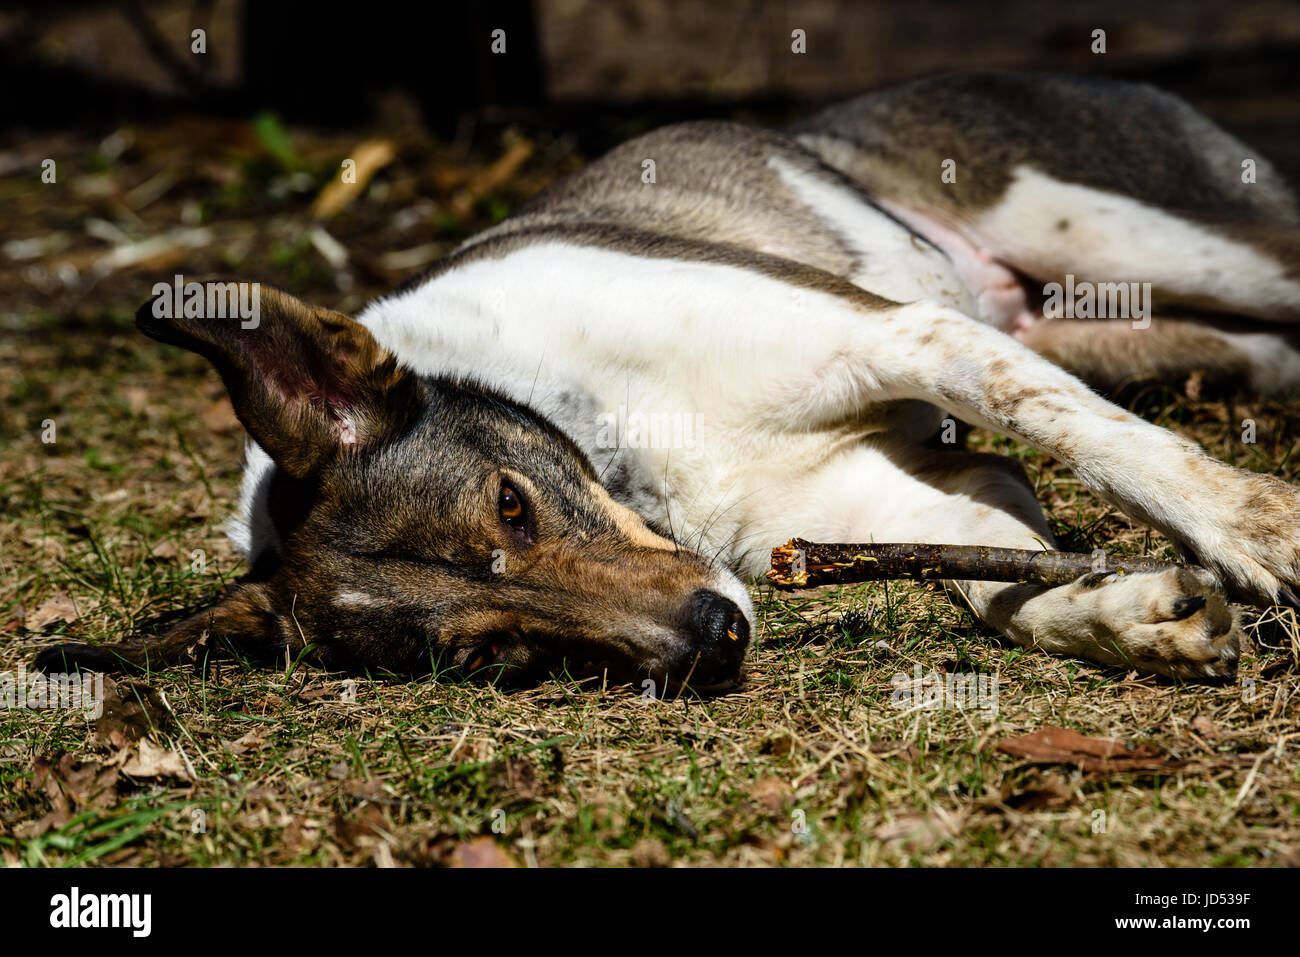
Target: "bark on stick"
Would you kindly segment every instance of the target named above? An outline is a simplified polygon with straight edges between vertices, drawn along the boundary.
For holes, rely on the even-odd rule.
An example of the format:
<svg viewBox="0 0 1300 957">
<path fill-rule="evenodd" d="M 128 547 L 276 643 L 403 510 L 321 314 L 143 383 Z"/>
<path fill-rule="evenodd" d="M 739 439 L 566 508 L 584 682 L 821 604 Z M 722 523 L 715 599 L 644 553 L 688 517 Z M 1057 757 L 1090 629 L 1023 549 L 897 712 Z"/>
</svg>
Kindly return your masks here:
<svg viewBox="0 0 1300 957">
<path fill-rule="evenodd" d="M 975 546 L 904 543 L 866 544 L 820 543 L 796 539 L 772 550 L 772 569 L 766 576 L 776 588 L 795 589 L 826 585 L 897 579 L 997 581 L 1055 586 L 1067 584 L 1091 572 L 1139 573 L 1165 570 L 1180 565 L 1159 560 L 1047 550 L 1028 550 Z"/>
</svg>

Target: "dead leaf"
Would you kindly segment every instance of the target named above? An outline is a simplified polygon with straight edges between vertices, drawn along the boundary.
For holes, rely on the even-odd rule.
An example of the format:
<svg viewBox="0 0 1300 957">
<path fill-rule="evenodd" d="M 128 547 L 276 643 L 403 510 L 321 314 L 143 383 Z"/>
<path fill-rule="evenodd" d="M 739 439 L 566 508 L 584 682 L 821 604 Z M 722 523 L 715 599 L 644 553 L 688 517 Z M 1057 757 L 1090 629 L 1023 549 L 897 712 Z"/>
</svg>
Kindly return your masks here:
<svg viewBox="0 0 1300 957">
<path fill-rule="evenodd" d="M 932 814 L 926 815 L 910 813 L 900 815 L 890 822 L 876 827 L 874 837 L 883 842 L 900 844 L 910 853 L 921 853 L 932 849 L 943 841 L 952 840 L 961 830 L 961 817 L 937 808 Z"/>
<path fill-rule="evenodd" d="M 491 785 L 495 790 L 522 800 L 530 800 L 541 796 L 545 790 L 540 781 L 535 766 L 526 759 L 512 756 L 493 763 L 486 770 Z"/>
<path fill-rule="evenodd" d="M 126 400 L 129 411 L 135 415 L 141 414 L 149 405 L 150 393 L 147 389 L 137 386 L 127 386 L 120 390 L 122 397 Z"/>
<path fill-rule="evenodd" d="M 1055 764 L 1072 764 L 1089 772 L 1170 770 L 1185 766 L 1188 761 L 1169 758 L 1147 744 L 1131 750 L 1120 741 L 1086 736 L 1072 730 L 1055 727 L 1045 727 L 1036 732 L 1004 739 L 997 746 L 997 750 L 1038 763 Z"/>
<path fill-rule="evenodd" d="M 343 793 L 355 798 L 377 801 L 383 801 L 388 797 L 383 786 L 378 780 L 370 779 L 353 778 L 343 782 L 341 789 Z"/>
<path fill-rule="evenodd" d="M 138 745 L 138 751 L 126 760 L 122 767 L 122 772 L 131 777 L 144 777 L 159 778 L 168 777 L 189 780 L 190 776 L 187 766 L 179 753 L 154 744 L 147 738 L 141 738 Z"/>
<path fill-rule="evenodd" d="M 340 845 L 352 850 L 367 850 L 384 841 L 388 833 L 390 826 L 386 820 L 382 809 L 375 804 L 366 804 L 357 810 L 355 816 L 350 818 L 338 814 L 334 820 L 334 834 Z"/>
<path fill-rule="evenodd" d="M 1048 773 L 1043 775 L 1040 781 L 1035 782 L 1036 786 L 1028 787 L 1018 791 L 1009 786 L 1004 789 L 998 803 L 1018 811 L 1025 812 L 1068 806 L 1076 802 L 1077 798 L 1074 790 L 1060 774 Z"/>
<path fill-rule="evenodd" d="M 259 751 L 268 746 L 265 738 L 257 731 L 253 729 L 235 741 L 224 741 L 223 744 L 227 751 L 233 755 L 239 755 L 253 751 Z"/>
<path fill-rule="evenodd" d="M 277 858 L 286 862 L 292 860 L 314 845 L 320 831 L 320 823 L 300 816 L 293 816 L 282 833 L 276 851 Z"/>
<path fill-rule="evenodd" d="M 60 592 L 26 615 L 24 624 L 27 630 L 33 632 L 43 631 L 56 622 L 73 623 L 83 614 L 76 601 L 64 592 Z M 90 607 L 90 602 L 83 602 L 81 608 L 88 611 Z"/>
<path fill-rule="evenodd" d="M 303 689 L 297 696 L 299 701 L 303 703 L 332 702 L 344 701 L 343 692 L 339 687 L 327 686 Z"/>
<path fill-rule="evenodd" d="M 150 553 L 153 557 L 161 559 L 173 559 L 178 556 L 179 550 L 175 541 L 171 539 L 164 539 L 152 548 Z"/>
<path fill-rule="evenodd" d="M 760 754 L 770 754 L 779 757 L 789 755 L 795 748 L 795 739 L 789 734 L 781 733 L 765 739 L 760 746 Z"/>
<path fill-rule="evenodd" d="M 173 722 L 157 691 L 144 684 L 133 682 L 119 682 L 109 676 L 103 676 L 103 712 L 95 721 L 95 736 L 91 743 L 97 746 L 109 745 L 117 749 L 152 732 L 167 730 Z"/>
<path fill-rule="evenodd" d="M 12 632 L 24 629 L 25 625 L 26 614 L 25 607 L 20 604 L 13 607 L 13 616 L 0 625 L 0 630 Z"/>
<path fill-rule="evenodd" d="M 37 820 L 23 822 L 14 828 L 15 835 L 24 839 L 30 839 L 62 826 L 76 813 L 91 807 L 107 807 L 117 802 L 118 767 L 94 761 L 83 761 L 65 753 L 50 756 L 38 756 L 34 761 L 31 787 L 43 790 L 51 805 L 51 811 Z"/>
<path fill-rule="evenodd" d="M 450 867 L 471 868 L 512 868 L 520 866 L 513 856 L 490 837 L 483 836 L 458 844 L 451 854 L 448 862 Z"/>
</svg>

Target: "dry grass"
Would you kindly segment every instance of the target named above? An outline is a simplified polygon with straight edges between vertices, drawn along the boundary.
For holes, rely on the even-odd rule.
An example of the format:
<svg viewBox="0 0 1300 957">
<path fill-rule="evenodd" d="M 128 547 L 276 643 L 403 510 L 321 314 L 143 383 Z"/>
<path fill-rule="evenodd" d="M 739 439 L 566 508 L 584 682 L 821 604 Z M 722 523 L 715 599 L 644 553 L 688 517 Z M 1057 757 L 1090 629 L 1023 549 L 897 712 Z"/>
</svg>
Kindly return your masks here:
<svg viewBox="0 0 1300 957">
<path fill-rule="evenodd" d="M 519 694 L 460 683 L 357 679 L 297 665 L 276 671 L 230 663 L 207 678 L 172 670 L 117 689 L 124 700 L 98 728 L 70 710 L 0 711 L 0 855 L 8 864 L 563 864 L 1174 865 L 1300 864 L 1300 774 L 1293 756 L 1300 725 L 1295 628 L 1265 618 L 1235 684 L 1188 686 L 1007 648 L 932 588 L 893 583 L 791 597 L 756 591 L 762 621 L 746 686 L 721 698 L 648 701 L 631 691 L 557 679 Z M 62 634 L 115 640 L 140 620 L 202 600 L 242 570 L 219 528 L 235 497 L 241 437 L 215 377 L 198 358 L 149 343 L 130 328 L 129 313 L 172 263 L 43 293 L 15 270 L 0 281 L 10 292 L 0 344 L 0 501 L 0 670 L 14 670 Z M 1240 465 L 1296 478 L 1292 455 L 1300 417 L 1294 404 L 1195 402 L 1170 393 L 1134 391 L 1130 398 L 1146 413 Z M 380 280 L 360 275 L 349 291 L 302 245 L 307 194 L 214 212 L 217 231 L 248 236 L 246 259 L 269 281 L 346 309 Z M 976 432 L 971 443 L 1022 457 L 1068 548 L 1100 546 L 1168 557 L 1167 545 L 1098 502 L 1044 457 Z M 1036 763 L 998 751 L 998 742 L 1051 725 L 1120 740 L 1170 759 L 1159 771 L 1085 771 L 1071 763 Z M 111 201 L 79 196 L 69 189 L 0 180 L 0 188 L 38 220 L 6 220 L 0 242 L 46 229 L 76 232 L 90 215 L 114 215 Z M 894 677 L 922 672 L 997 674 L 998 712 L 896 707 Z M 348 246 L 393 241 L 389 201 L 372 195 L 330 227 Z M 388 195 L 404 196 L 430 155 L 410 146 L 388 176 Z M 157 149 L 109 170 L 119 193 L 157 172 Z M 76 620 L 27 630 L 60 595 L 74 600 Z M 489 197 L 461 222 L 438 227 L 440 243 L 498 213 Z M 176 208 L 141 209 L 142 233 L 161 230 Z M 569 161 L 558 153 L 528 174 L 540 181 Z M 180 758 L 172 765 L 134 738 L 139 734 Z M 221 249 L 192 253 L 207 268 L 221 264 Z M 1258 442 L 1241 442 L 1241 419 L 1255 420 Z M 41 443 L 42 421 L 56 420 L 57 442 Z M 536 185 L 502 186 L 506 204 Z M 265 253 L 281 236 L 291 254 Z M 206 202 L 215 186 L 190 186 Z"/>
</svg>

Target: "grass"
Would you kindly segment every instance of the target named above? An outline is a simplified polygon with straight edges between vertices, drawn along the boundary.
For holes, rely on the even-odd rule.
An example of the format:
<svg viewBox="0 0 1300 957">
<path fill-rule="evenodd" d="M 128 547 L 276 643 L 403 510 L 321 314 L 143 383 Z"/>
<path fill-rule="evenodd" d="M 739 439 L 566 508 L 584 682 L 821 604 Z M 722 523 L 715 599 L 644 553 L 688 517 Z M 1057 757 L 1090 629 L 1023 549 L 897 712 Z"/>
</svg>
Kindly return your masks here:
<svg viewBox="0 0 1300 957">
<path fill-rule="evenodd" d="M 1255 649 L 1246 654 L 1236 684 L 1186 685 L 1009 648 L 930 586 L 889 583 L 790 595 L 754 590 L 760 618 L 747 684 L 728 696 L 651 701 L 630 690 L 557 678 L 520 693 L 472 684 L 327 673 L 297 662 L 269 670 L 229 661 L 204 678 L 178 668 L 116 686 L 100 723 L 72 710 L 0 710 L 0 859 L 10 865 L 412 865 L 511 862 L 528 865 L 833 865 L 1020 866 L 1300 864 L 1300 774 L 1293 756 L 1300 716 L 1294 630 L 1254 612 Z M 8 307 L 0 353 L 0 671 L 15 671 L 61 634 L 115 641 L 140 621 L 202 601 L 244 571 L 220 529 L 235 500 L 242 437 L 215 376 L 199 358 L 151 343 L 131 330 L 129 315 L 155 277 L 110 277 L 94 299 L 30 295 Z M 1238 465 L 1296 478 L 1293 453 L 1300 417 L 1294 404 L 1201 401 L 1150 389 L 1129 397 L 1136 407 Z M 1167 543 L 1100 503 L 1048 458 L 977 431 L 969 444 L 1022 459 L 1065 547 L 1170 556 Z M 998 742 L 1051 725 L 1118 740 L 1177 759 L 1169 771 L 1086 772 L 1069 763 L 1032 762 L 997 750 Z M 281 285 L 341 309 L 367 290 L 327 287 L 296 236 L 293 215 L 257 207 L 249 247 Z M 918 667 L 924 672 L 997 674 L 998 712 L 898 706 L 893 691 Z M 76 621 L 26 628 L 61 595 L 76 602 Z M 181 772 L 148 768 L 143 739 L 179 756 Z M 375 220 L 363 209 L 331 228 L 345 239 Z M 1256 444 L 1240 441 L 1244 418 L 1255 420 Z M 58 216 L 81 215 L 70 192 Z M 55 442 L 41 441 L 47 419 L 55 422 Z"/>
</svg>

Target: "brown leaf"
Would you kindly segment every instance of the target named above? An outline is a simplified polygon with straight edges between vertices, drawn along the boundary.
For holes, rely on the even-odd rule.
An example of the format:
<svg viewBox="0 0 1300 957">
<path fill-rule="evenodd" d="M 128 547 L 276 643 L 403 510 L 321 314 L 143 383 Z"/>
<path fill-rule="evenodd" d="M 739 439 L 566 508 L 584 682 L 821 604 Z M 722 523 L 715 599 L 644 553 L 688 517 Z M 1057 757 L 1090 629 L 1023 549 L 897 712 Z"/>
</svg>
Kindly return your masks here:
<svg viewBox="0 0 1300 957">
<path fill-rule="evenodd" d="M 538 778 L 536 767 L 526 759 L 512 756 L 494 763 L 486 770 L 493 788 L 513 798 L 528 800 L 541 796 L 545 790 Z"/>
<path fill-rule="evenodd" d="M 82 614 L 77 602 L 64 592 L 60 592 L 28 613 L 25 618 L 25 629 L 33 632 L 44 631 L 50 625 L 61 621 L 67 623 L 75 622 Z M 89 610 L 90 603 L 83 602 L 80 609 Z"/>
<path fill-rule="evenodd" d="M 13 608 L 14 615 L 0 625 L 0 631 L 15 632 L 25 628 L 26 610 L 20 603 Z"/>
<path fill-rule="evenodd" d="M 471 868 L 512 868 L 520 866 L 513 856 L 490 837 L 482 836 L 458 844 L 452 852 L 448 863 L 450 867 Z"/>
<path fill-rule="evenodd" d="M 1145 745 L 1131 750 L 1120 741 L 1086 736 L 1072 730 L 1055 727 L 1045 727 L 1033 733 L 1004 739 L 997 745 L 997 750 L 1038 763 L 1055 764 L 1072 764 L 1086 771 L 1129 771 L 1168 770 L 1185 766 L 1187 762 L 1166 757 L 1153 747 Z"/>
<path fill-rule="evenodd" d="M 794 738 L 790 735 L 782 733 L 765 739 L 760 746 L 760 753 L 769 754 L 780 757 L 788 755 L 793 751 L 795 744 Z"/>
<path fill-rule="evenodd" d="M 1000 803 L 1015 810 L 1026 812 L 1068 806 L 1074 803 L 1077 799 L 1074 791 L 1060 774 L 1048 773 L 1035 786 L 1016 791 L 1010 786 L 1003 790 Z"/>
<path fill-rule="evenodd" d="M 140 386 L 128 386 L 121 389 L 120 393 L 126 401 L 130 412 L 137 415 L 143 412 L 149 406 L 150 391 Z"/>
<path fill-rule="evenodd" d="M 157 544 L 152 548 L 150 553 L 153 557 L 161 559 L 173 559 L 178 556 L 179 550 L 175 541 L 171 539 L 164 539 Z"/>
<path fill-rule="evenodd" d="M 233 755 L 240 755 L 252 751 L 259 751 L 268 746 L 265 739 L 256 729 L 248 732 L 240 738 L 234 741 L 224 741 L 223 744 L 227 751 Z"/>
<path fill-rule="evenodd" d="M 352 850 L 365 850 L 384 840 L 389 828 L 382 809 L 375 804 L 366 804 L 358 809 L 354 817 L 336 816 L 334 820 L 335 837 L 341 845 Z"/>
<path fill-rule="evenodd" d="M 190 780 L 190 774 L 182 756 L 178 753 L 156 745 L 147 738 L 141 738 L 138 745 L 138 751 L 129 757 L 122 766 L 122 772 L 130 777 L 175 778 Z"/>
<path fill-rule="evenodd" d="M 1221 734 L 1221 732 L 1217 725 L 1210 719 L 1204 715 L 1200 715 L 1193 719 L 1191 723 L 1192 730 L 1204 737 L 1209 738 L 1213 738 Z"/>
<path fill-rule="evenodd" d="M 378 780 L 372 779 L 353 778 L 343 782 L 341 788 L 342 792 L 352 797 L 357 798 L 380 801 L 388 797 L 382 785 Z"/>
<path fill-rule="evenodd" d="M 95 721 L 95 739 L 92 743 L 100 746 L 107 744 L 120 749 L 125 743 L 139 739 L 153 731 L 164 731 L 170 727 L 172 719 L 157 692 L 144 684 L 131 682 L 119 682 L 106 675 L 103 679 L 103 712 Z"/>
<path fill-rule="evenodd" d="M 340 702 L 344 700 L 343 692 L 337 685 L 304 689 L 298 695 L 298 700 L 304 703 L 331 702 Z"/>
<path fill-rule="evenodd" d="M 909 853 L 920 853 L 932 849 L 943 841 L 950 840 L 961 831 L 961 818 L 937 808 L 932 814 L 907 813 L 899 815 L 890 822 L 877 827 L 873 835 L 880 841 L 901 844 Z"/>
<path fill-rule="evenodd" d="M 118 767 L 92 761 L 83 761 L 66 754 L 58 754 L 49 757 L 39 756 L 34 760 L 32 787 L 44 790 L 52 810 L 40 819 L 24 822 L 13 829 L 16 835 L 25 839 L 33 838 L 63 825 L 76 813 L 91 807 L 107 807 L 117 802 Z"/>
</svg>

